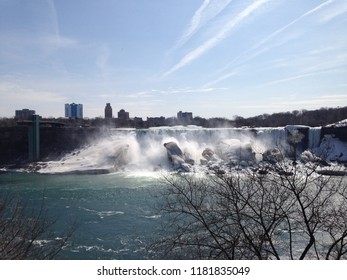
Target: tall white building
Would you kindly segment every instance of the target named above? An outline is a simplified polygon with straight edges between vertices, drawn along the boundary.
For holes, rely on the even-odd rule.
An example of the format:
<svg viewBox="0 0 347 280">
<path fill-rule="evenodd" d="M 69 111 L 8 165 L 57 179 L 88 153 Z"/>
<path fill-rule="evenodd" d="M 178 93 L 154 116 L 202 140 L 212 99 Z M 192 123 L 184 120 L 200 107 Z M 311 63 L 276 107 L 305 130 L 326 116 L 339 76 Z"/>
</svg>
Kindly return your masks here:
<svg viewBox="0 0 347 280">
<path fill-rule="evenodd" d="M 70 104 L 65 104 L 65 117 L 70 118 L 83 119 L 83 105 L 81 104 L 77 104 L 74 103 Z"/>
</svg>

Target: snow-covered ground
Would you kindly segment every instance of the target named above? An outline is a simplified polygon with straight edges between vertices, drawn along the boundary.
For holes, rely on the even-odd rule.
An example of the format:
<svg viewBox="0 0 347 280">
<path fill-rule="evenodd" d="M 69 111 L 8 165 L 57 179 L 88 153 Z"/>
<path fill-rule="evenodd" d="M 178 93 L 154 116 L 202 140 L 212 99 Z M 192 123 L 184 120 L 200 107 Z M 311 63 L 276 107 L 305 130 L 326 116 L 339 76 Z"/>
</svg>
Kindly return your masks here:
<svg viewBox="0 0 347 280">
<path fill-rule="evenodd" d="M 329 135 L 326 135 L 322 140 L 320 146 L 317 148 L 313 149 L 313 152 L 317 155 L 329 161 L 346 162 L 347 162 L 347 143 L 340 140 Z"/>
<path fill-rule="evenodd" d="M 343 119 L 345 120 L 342 120 L 333 124 L 327 125 L 327 127 L 346 127 L 347 125 L 347 119 Z"/>
</svg>

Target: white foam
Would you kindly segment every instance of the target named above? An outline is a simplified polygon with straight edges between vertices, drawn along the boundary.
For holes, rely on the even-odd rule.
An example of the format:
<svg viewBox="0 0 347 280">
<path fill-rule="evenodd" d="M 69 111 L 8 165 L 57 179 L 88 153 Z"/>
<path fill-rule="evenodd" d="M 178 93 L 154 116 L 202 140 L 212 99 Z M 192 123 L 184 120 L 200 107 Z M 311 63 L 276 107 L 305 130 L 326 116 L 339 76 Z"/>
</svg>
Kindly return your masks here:
<svg viewBox="0 0 347 280">
<path fill-rule="evenodd" d="M 132 129 L 126 130 L 111 130 L 106 134 L 101 135 L 98 140 L 79 150 L 68 154 L 59 161 L 52 161 L 45 163 L 45 167 L 40 170 L 41 173 L 55 173 L 104 169 L 113 172 L 137 173 L 147 177 L 150 173 L 166 170 L 170 170 L 171 164 L 168 159 L 167 152 L 163 144 L 171 141 L 176 142 L 183 152 L 189 154 L 190 158 L 194 160 L 196 164 L 200 163 L 204 149 L 209 148 L 216 152 L 221 147 L 221 143 L 226 143 L 230 145 L 227 148 L 231 151 L 234 146 L 244 146 L 245 144 L 250 145 L 255 154 L 261 154 L 267 149 L 277 147 L 283 149 L 286 144 L 286 133 L 284 128 L 271 128 L 243 129 L 229 128 L 213 129 L 209 129 L 193 126 L 187 127 L 164 127 L 136 130 Z"/>
</svg>

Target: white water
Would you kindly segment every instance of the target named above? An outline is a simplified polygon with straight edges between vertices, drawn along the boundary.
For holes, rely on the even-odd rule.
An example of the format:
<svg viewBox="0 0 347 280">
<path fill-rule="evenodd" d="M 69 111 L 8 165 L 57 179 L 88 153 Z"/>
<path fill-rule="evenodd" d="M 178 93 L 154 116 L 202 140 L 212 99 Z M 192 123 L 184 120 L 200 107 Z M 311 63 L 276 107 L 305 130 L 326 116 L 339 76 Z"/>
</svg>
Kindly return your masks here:
<svg viewBox="0 0 347 280">
<path fill-rule="evenodd" d="M 218 158 L 226 160 L 225 155 L 231 160 L 233 156 L 242 154 L 241 149 L 250 147 L 255 160 L 260 160 L 264 151 L 275 148 L 285 151 L 288 147 L 286 139 L 287 136 L 285 128 L 273 128 L 239 129 L 232 128 L 226 129 L 207 129 L 199 127 L 191 126 L 189 127 L 164 127 L 139 130 L 132 129 L 124 130 L 109 130 L 107 134 L 100 135 L 99 140 L 92 143 L 88 146 L 68 154 L 59 161 L 52 161 L 44 164 L 40 172 L 45 173 L 54 173 L 106 169 L 112 172 L 119 171 L 125 171 L 129 173 L 144 172 L 151 172 L 159 170 L 168 170 L 172 169 L 172 165 L 168 158 L 167 152 L 164 143 L 171 142 L 175 142 L 185 154 L 195 161 L 194 168 L 199 168 L 201 160 L 205 158 L 201 155 L 206 148 L 213 150 Z M 319 129 L 313 129 L 309 133 L 309 148 L 312 149 L 319 145 Z M 246 154 L 242 160 L 248 160 L 250 153 Z"/>
<path fill-rule="evenodd" d="M 321 127 L 313 127 L 309 129 L 309 139 L 308 148 L 312 150 L 313 149 L 319 146 L 320 142 L 321 134 Z"/>
</svg>

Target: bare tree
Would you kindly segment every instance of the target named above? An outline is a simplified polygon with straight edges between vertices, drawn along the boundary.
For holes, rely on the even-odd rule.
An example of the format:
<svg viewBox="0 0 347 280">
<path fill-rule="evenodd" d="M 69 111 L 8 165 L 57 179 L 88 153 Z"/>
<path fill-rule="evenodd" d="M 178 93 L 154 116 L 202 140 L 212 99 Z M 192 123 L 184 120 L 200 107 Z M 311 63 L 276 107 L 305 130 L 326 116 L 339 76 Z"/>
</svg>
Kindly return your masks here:
<svg viewBox="0 0 347 280">
<path fill-rule="evenodd" d="M 47 212 L 42 201 L 38 210 L 29 209 L 23 201 L 13 195 L 8 194 L 0 196 L 0 259 L 8 259 L 12 260 L 21 259 L 54 259 L 60 251 L 67 245 L 67 242 L 72 235 L 76 228 L 76 224 L 72 224 L 70 228 L 64 233 L 62 237 L 58 238 L 54 235 L 52 227 L 56 223 L 56 219 L 48 217 Z"/>
<path fill-rule="evenodd" d="M 164 186 L 162 211 L 168 218 L 168 222 L 165 226 L 165 237 L 156 243 L 165 253 L 168 258 L 234 259 L 339 259 L 346 258 L 347 248 L 347 187 L 346 178 L 317 175 L 314 169 L 310 169 L 297 165 L 283 165 L 277 167 L 277 172 L 270 172 L 265 174 L 250 170 L 233 173 L 199 176 L 190 174 L 172 175 L 164 176 L 163 181 Z"/>
</svg>

